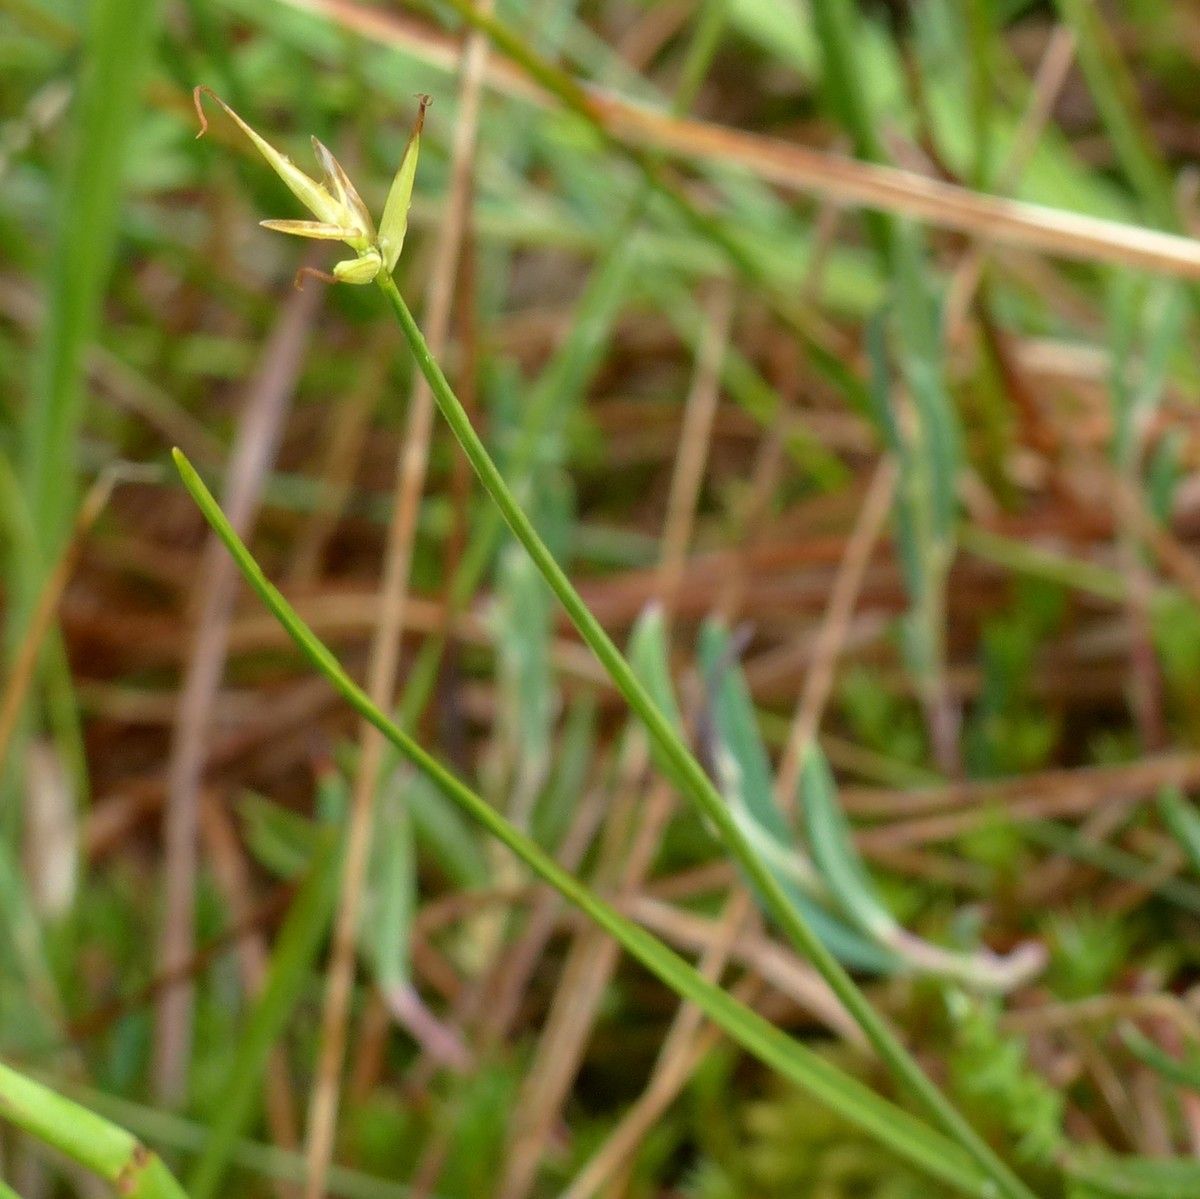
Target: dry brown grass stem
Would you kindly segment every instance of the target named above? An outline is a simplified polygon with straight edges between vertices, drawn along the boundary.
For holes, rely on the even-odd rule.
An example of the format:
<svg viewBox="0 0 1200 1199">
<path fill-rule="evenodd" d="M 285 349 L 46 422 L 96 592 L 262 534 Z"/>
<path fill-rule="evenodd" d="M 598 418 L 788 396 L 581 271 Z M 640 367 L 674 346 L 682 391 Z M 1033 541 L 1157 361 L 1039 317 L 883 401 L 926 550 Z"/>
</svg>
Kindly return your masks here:
<svg viewBox="0 0 1200 1199">
<path fill-rule="evenodd" d="M 1124 798 L 1134 799 L 1146 796 L 1165 786 L 1176 786 L 1186 791 L 1200 786 L 1200 753 L 1175 753 L 1112 765 L 1041 771 L 1009 779 L 983 780 L 910 789 L 844 787 L 841 802 L 854 815 L 893 819 L 908 818 L 954 809 L 1009 805 L 1022 800 L 1066 802 L 1069 810 L 1077 811 Z"/>
<path fill-rule="evenodd" d="M 1188 278 L 1200 278 L 1200 240 L 980 192 L 898 168 L 860 162 L 768 138 L 697 121 L 667 117 L 605 95 L 594 103 L 607 117 L 606 125 L 621 141 L 697 162 L 739 166 L 764 181 L 795 193 L 889 213 L 970 235 L 986 243 L 1014 246 L 1055 257 L 1132 267 Z"/>
<path fill-rule="evenodd" d="M 730 335 L 733 312 L 733 293 L 729 285 L 721 284 L 715 288 L 709 307 L 706 334 L 702 340 L 690 389 L 686 400 L 662 533 L 658 582 L 658 598 L 668 618 L 673 610 L 691 541 L 720 392 L 720 373 Z"/>
<path fill-rule="evenodd" d="M 288 583 L 289 591 L 308 587 L 319 575 L 325 550 L 336 529 L 349 497 L 355 467 L 360 457 L 372 413 L 377 407 L 380 394 L 386 383 L 390 365 L 399 342 L 399 336 L 391 324 L 382 324 L 374 331 L 367 342 L 360 376 L 348 394 L 331 407 L 322 460 L 317 472 L 319 499 L 317 509 L 298 537 L 292 553 Z"/>
<path fill-rule="evenodd" d="M 1014 190 L 1037 145 L 1069 74 L 1074 59 L 1075 41 L 1073 31 L 1059 25 L 1051 35 L 1036 72 L 1029 104 L 1022 116 L 1007 156 L 999 171 L 998 190 L 1005 194 Z M 954 343 L 961 332 L 973 296 L 981 279 L 987 255 L 983 247 L 976 245 L 959 261 L 949 284 L 944 317 L 947 341 Z"/>
<path fill-rule="evenodd" d="M 991 808 L 984 805 L 967 810 L 892 822 L 861 831 L 855 840 L 863 852 L 929 844 L 949 841 L 987 826 L 994 818 Z M 1003 804 L 1004 818 L 1015 825 L 1025 822 L 1092 814 L 1097 802 L 1095 796 L 1081 788 L 1038 794 L 1030 788 L 1026 796 Z M 1132 798 L 1123 796 L 1106 802 L 1120 808 L 1136 801 Z M 1093 832 L 1104 826 L 1092 825 Z"/>
<path fill-rule="evenodd" d="M 866 571 L 890 512 L 898 478 L 897 463 L 890 457 L 883 459 L 875 470 L 833 583 L 828 605 L 811 652 L 811 660 L 779 767 L 776 785 L 776 800 L 785 811 L 792 810 L 805 751 L 816 736 L 834 681 L 837 662 L 844 644 Z"/>
<path fill-rule="evenodd" d="M 915 219 L 936 227 L 968 234 L 983 242 L 1015 246 L 1058 257 L 1133 267 L 1189 278 L 1200 278 L 1200 240 L 987 194 L 899 168 L 870 164 L 771 138 L 687 118 L 675 118 L 596 89 L 588 89 L 590 115 L 601 128 L 622 143 L 693 162 L 740 168 L 788 191 L 852 207 L 864 207 Z M 453 41 L 419 23 L 343 0 L 286 0 L 291 6 L 316 14 L 381 44 L 393 46 L 446 70 L 453 68 Z M 508 63 L 496 62 L 488 73 L 488 83 L 500 91 L 548 105 L 557 104 Z"/>
<path fill-rule="evenodd" d="M 847 1042 L 865 1048 L 865 1042 L 860 1031 L 817 973 L 788 947 L 781 945 L 762 932 L 749 932 L 744 928 L 734 941 L 731 957 L 749 968 Z M 646 895 L 636 895 L 621 903 L 622 909 L 635 920 L 676 946 L 703 953 L 713 944 L 721 930 L 721 920 L 703 917 Z"/>
<path fill-rule="evenodd" d="M 191 652 L 180 693 L 168 765 L 164 868 L 165 902 L 159 949 L 159 971 L 166 974 L 183 968 L 194 956 L 195 899 L 199 789 L 207 751 L 213 709 L 226 661 L 228 629 L 239 582 L 238 570 L 215 536 L 209 534 L 197 577 L 197 618 Z M 248 390 L 246 405 L 239 420 L 221 504 L 240 536 L 246 537 L 255 520 L 262 492 L 301 368 L 310 331 L 320 304 L 320 289 L 289 293 Z M 185 1095 L 192 1040 L 193 987 L 190 979 L 160 996 L 155 1027 L 154 1090 L 159 1101 L 174 1107 Z"/>
<path fill-rule="evenodd" d="M 380 593 L 340 589 L 297 598 L 295 606 L 307 623 L 325 640 L 332 644 L 348 639 L 355 640 L 377 624 L 382 602 Z M 555 637 L 550 650 L 552 663 L 563 675 L 611 691 L 613 685 L 586 648 L 573 638 Z M 269 648 L 285 648 L 289 643 L 276 623 L 256 612 L 249 612 L 236 620 L 231 629 L 231 648 L 244 653 Z M 436 635 L 447 628 L 443 602 L 411 595 L 406 602 L 404 632 Z M 482 649 L 494 649 L 494 635 L 485 618 L 473 613 L 463 613 L 452 617 L 448 629 L 454 638 Z"/>
<path fill-rule="evenodd" d="M 76 515 L 71 536 L 64 550 L 47 575 L 35 604 L 29 625 L 22 639 L 8 676 L 0 703 L 0 764 L 5 761 L 46 637 L 52 627 L 62 594 L 74 571 L 89 532 L 103 510 L 120 476 L 117 471 L 109 471 L 100 476 L 84 496 Z"/>
</svg>

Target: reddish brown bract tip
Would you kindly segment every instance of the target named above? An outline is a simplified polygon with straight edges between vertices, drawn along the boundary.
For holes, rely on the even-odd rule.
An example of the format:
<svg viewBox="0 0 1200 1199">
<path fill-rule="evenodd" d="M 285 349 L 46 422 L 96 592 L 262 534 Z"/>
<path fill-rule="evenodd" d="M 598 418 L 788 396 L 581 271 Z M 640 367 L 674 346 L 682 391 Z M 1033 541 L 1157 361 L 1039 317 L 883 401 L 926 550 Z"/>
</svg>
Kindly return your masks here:
<svg viewBox="0 0 1200 1199">
<path fill-rule="evenodd" d="M 433 101 L 433 97 L 429 94 L 423 93 L 417 93 L 416 97 L 419 103 L 419 109 L 415 123 L 413 133 L 414 136 L 419 136 L 423 128 L 426 111 Z"/>
<path fill-rule="evenodd" d="M 329 284 L 336 284 L 340 281 L 333 275 L 312 266 L 302 266 L 297 270 L 293 282 L 295 289 L 301 292 L 304 288 L 304 281 L 307 277 L 311 276 Z"/>
<path fill-rule="evenodd" d="M 208 132 L 208 121 L 203 109 L 201 99 L 203 94 L 214 94 L 211 88 L 206 85 L 198 85 L 193 90 L 193 102 L 200 126 L 196 139 L 203 137 Z"/>
</svg>

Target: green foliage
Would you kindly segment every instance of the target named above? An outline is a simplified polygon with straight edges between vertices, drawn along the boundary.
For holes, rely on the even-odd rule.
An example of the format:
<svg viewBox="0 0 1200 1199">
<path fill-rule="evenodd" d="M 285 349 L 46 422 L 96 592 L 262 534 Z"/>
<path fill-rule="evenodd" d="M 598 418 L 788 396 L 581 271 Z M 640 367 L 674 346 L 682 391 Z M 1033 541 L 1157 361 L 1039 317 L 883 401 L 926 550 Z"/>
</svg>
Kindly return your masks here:
<svg viewBox="0 0 1200 1199">
<path fill-rule="evenodd" d="M 596 698 L 590 691 L 573 704 L 567 713 L 557 745 L 553 770 L 533 816 L 532 827 L 535 838 L 542 846 L 558 845 L 565 834 L 579 798 L 584 792 L 588 771 L 596 754 L 597 718 Z"/>
<path fill-rule="evenodd" d="M 508 809 L 526 823 L 550 769 L 551 747 L 557 704 L 549 657 L 552 632 L 551 596 L 528 558 L 516 544 L 508 544 L 501 553 L 498 564 L 496 609 L 493 616 L 498 647 L 497 674 L 501 706 L 501 732 L 510 762 L 511 786 L 514 792 Z"/>
<path fill-rule="evenodd" d="M 1024 857 L 1025 840 L 1020 829 L 1009 818 L 1002 804 L 987 803 L 974 827 L 956 839 L 957 850 L 971 860 L 994 871 L 998 879 L 1013 880 Z"/>
<path fill-rule="evenodd" d="M 981 777 L 1014 775 L 1044 766 L 1060 735 L 1055 718 L 1032 694 L 1030 682 L 1042 646 L 1061 622 L 1065 602 L 1061 588 L 1031 581 L 1018 589 L 1009 611 L 987 620 L 982 633 L 983 684 L 966 730 L 967 759 L 973 773 Z"/>
<path fill-rule="evenodd" d="M 945 586 L 954 553 L 958 475 L 961 454 L 959 422 L 940 378 L 932 312 L 923 323 L 920 311 L 931 303 L 927 295 L 900 295 L 897 313 L 882 311 L 867 327 L 872 373 L 872 413 L 884 442 L 901 465 L 895 510 L 897 544 L 911 607 L 899 626 L 905 658 L 918 683 L 929 711 L 940 702 L 941 677 L 945 667 Z M 900 243 L 907 263 L 914 250 L 906 241 Z M 892 354 L 899 360 L 899 372 L 892 370 Z M 889 333 L 897 346 L 889 345 Z M 924 284 L 913 284 L 921 292 Z"/>
<path fill-rule="evenodd" d="M 1177 1199 L 1181 1196 L 1195 1194 L 1200 1186 L 1200 1168 L 1194 1160 L 1182 1159 L 1169 1160 L 1120 1156 L 1100 1151 L 1084 1151 L 1074 1155 L 1069 1167 L 1070 1177 L 1066 1199 Z"/>
<path fill-rule="evenodd" d="M 1200 743 L 1200 610 L 1191 599 L 1175 592 L 1167 592 L 1159 597 L 1151 609 L 1151 628 L 1155 649 L 1171 696 L 1173 713 L 1186 730 L 1190 741 Z"/>
<path fill-rule="evenodd" d="M 96 332 L 117 242 L 122 195 L 141 88 L 148 73 L 159 7 L 153 0 L 101 0 L 88 6 L 83 73 L 75 124 L 56 200 L 56 237 L 49 273 L 49 307 L 34 387 L 42 402 L 28 406 L 23 436 L 21 476 L 45 563 L 52 561 L 65 544 L 76 494 L 78 435 L 84 407 L 83 369 L 85 352 Z M 26 584 L 11 619 L 26 620 L 39 577 L 27 578 L 36 563 L 26 562 L 15 576 Z"/>
<path fill-rule="evenodd" d="M 1101 992 L 1113 979 L 1127 957 L 1131 932 L 1127 924 L 1118 917 L 1110 916 L 1079 906 L 1073 912 L 1053 915 L 1047 922 L 1051 952 L 1051 963 L 1048 979 L 1056 994 L 1065 999 L 1079 999 Z"/>
<path fill-rule="evenodd" d="M 251 793 L 242 798 L 239 809 L 247 846 L 259 863 L 280 877 L 288 879 L 293 878 L 307 870 L 318 845 L 320 833 L 314 821 L 299 815 L 264 797 Z M 344 799 L 339 804 L 336 820 L 344 811 Z M 344 783 L 339 774 L 335 784 L 344 791 Z M 327 786 L 334 781 L 330 777 Z"/>
<path fill-rule="evenodd" d="M 692 1170 L 683 1191 L 690 1199 L 738 1199 L 752 1194 L 757 1199 L 784 1199 L 800 1195 L 817 1199 L 917 1199 L 928 1192 L 924 1182 L 883 1155 L 832 1116 L 791 1094 L 771 1093 L 729 1113 L 715 1104 L 708 1115 L 726 1125 L 726 1152 L 704 1157 Z"/>
<path fill-rule="evenodd" d="M 1158 795 L 1158 807 L 1164 823 L 1184 852 L 1192 873 L 1200 874 L 1200 812 L 1175 788 L 1164 788 Z"/>
<path fill-rule="evenodd" d="M 428 1146 L 437 1139 L 445 1138 L 446 1167 L 436 1193 L 449 1199 L 488 1194 L 501 1170 L 506 1118 L 517 1095 L 520 1062 L 484 1061 L 471 1075 L 441 1089 L 421 1109 L 392 1095 L 377 1094 L 368 1103 L 357 1105 L 351 1127 L 357 1129 L 349 1148 L 377 1178 L 410 1177 Z"/>
<path fill-rule="evenodd" d="M 919 715 L 912 705 L 889 689 L 878 675 L 868 667 L 855 665 L 845 672 L 840 682 L 838 697 L 852 736 L 866 747 L 882 755 L 911 766 L 924 765 L 928 759 L 927 742 Z"/>
<path fill-rule="evenodd" d="M 997 1133 L 1013 1140 L 1022 1159 L 1033 1166 L 1050 1167 L 1064 1142 L 1063 1119 L 1065 1101 L 1062 1094 L 1029 1066 L 1026 1047 L 1018 1037 L 1001 1033 L 998 1021 L 999 1012 L 996 1003 L 970 998 L 958 991 L 948 997 L 953 1030 L 953 1047 L 949 1058 L 956 1092 Z"/>
<path fill-rule="evenodd" d="M 709 696 L 714 772 L 728 804 L 758 852 L 763 855 L 780 887 L 839 960 L 858 969 L 886 972 L 896 967 L 892 955 L 871 941 L 882 915 L 871 898 L 865 904 L 874 919 L 860 919 L 864 905 L 856 901 L 866 893 L 861 885 L 834 886 L 830 876 L 842 880 L 840 864 L 846 860 L 847 840 L 841 828 L 828 837 L 814 839 L 813 833 L 829 829 L 836 819 L 831 780 L 823 775 L 810 750 L 811 767 L 804 772 L 799 795 L 810 818 L 820 809 L 815 822 L 809 821 L 809 845 L 815 856 L 819 839 L 824 884 L 850 919 L 849 925 L 811 897 L 823 888 L 813 863 L 797 845 L 775 798 L 773 771 L 760 735 L 748 687 L 734 656 L 733 644 L 727 632 L 713 621 L 703 627 L 698 654 Z M 821 795 L 813 802 L 814 775 L 822 788 Z"/>
</svg>

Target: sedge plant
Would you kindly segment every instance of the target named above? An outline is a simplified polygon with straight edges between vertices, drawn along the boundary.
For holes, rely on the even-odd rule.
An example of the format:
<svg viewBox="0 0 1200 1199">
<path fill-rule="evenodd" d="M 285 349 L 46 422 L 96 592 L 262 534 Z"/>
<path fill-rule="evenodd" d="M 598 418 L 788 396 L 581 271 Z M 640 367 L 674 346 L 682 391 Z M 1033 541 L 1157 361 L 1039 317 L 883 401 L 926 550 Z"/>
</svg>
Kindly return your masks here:
<svg viewBox="0 0 1200 1199">
<path fill-rule="evenodd" d="M 324 180 L 311 179 L 256 132 L 207 87 L 195 89 L 202 134 L 208 125 L 201 110 L 201 95 L 212 95 L 316 220 L 272 220 L 261 222 L 268 228 L 298 236 L 345 242 L 356 255 L 335 265 L 332 274 L 308 271 L 334 282 L 378 286 L 395 317 L 442 414 L 489 497 L 633 712 L 643 723 L 663 765 L 679 788 L 708 820 L 782 932 L 825 979 L 894 1076 L 931 1118 L 934 1128 L 899 1109 L 783 1033 L 705 979 L 656 939 L 598 898 L 449 771 L 370 701 L 266 578 L 184 456 L 176 450 L 175 459 L 188 490 L 253 587 L 302 650 L 350 704 L 449 797 L 682 997 L 691 1000 L 739 1044 L 935 1177 L 972 1194 L 1031 1199 L 1033 1194 L 943 1095 L 790 900 L 770 866 L 751 843 L 720 792 L 557 563 L 494 462 L 432 354 L 392 275 L 403 245 L 427 98 L 421 96 L 419 112 L 377 229 L 353 185 L 329 150 L 313 139 Z"/>
</svg>

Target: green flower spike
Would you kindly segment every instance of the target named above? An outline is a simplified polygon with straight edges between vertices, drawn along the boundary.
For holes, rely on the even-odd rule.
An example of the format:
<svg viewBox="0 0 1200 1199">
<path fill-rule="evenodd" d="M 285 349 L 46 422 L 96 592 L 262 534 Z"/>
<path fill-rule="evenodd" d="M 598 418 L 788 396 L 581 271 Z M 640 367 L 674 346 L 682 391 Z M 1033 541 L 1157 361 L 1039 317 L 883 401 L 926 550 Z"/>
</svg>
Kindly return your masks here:
<svg viewBox="0 0 1200 1199">
<path fill-rule="evenodd" d="M 425 113 L 432 97 L 419 95 L 419 109 L 410 138 L 388 196 L 378 232 L 354 185 L 328 149 L 315 136 L 311 140 L 325 179 L 319 183 L 308 176 L 256 132 L 207 85 L 194 88 L 193 99 L 201 127 L 197 137 L 203 136 L 209 126 L 200 101 L 205 93 L 215 100 L 252 142 L 289 189 L 317 219 L 313 220 L 266 220 L 259 223 L 264 227 L 298 236 L 324 240 L 343 241 L 356 252 L 356 257 L 335 264 L 332 275 L 310 267 L 302 268 L 296 277 L 297 287 L 305 275 L 311 274 L 331 282 L 369 284 L 383 270 L 392 273 L 401 252 L 405 237 Z"/>
</svg>

